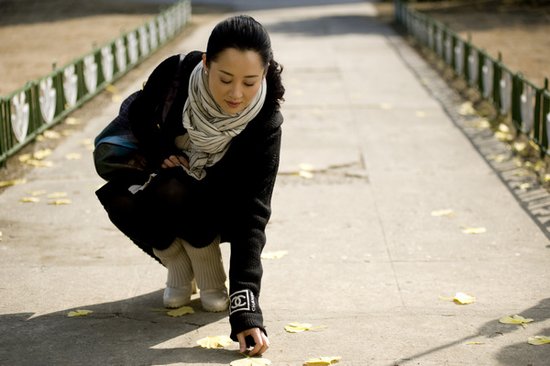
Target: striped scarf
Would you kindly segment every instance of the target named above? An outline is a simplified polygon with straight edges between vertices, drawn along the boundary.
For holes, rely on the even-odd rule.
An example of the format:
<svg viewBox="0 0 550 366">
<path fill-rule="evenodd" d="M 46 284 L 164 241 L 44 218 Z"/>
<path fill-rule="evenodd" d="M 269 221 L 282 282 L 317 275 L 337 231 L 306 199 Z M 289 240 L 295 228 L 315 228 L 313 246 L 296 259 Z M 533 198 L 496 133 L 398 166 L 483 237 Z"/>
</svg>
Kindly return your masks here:
<svg viewBox="0 0 550 366">
<path fill-rule="evenodd" d="M 203 179 L 206 175 L 205 167 L 210 167 L 219 161 L 227 151 L 233 138 L 243 131 L 247 125 L 259 113 L 264 103 L 267 89 L 265 77 L 257 94 L 248 106 L 238 114 L 232 115 L 225 113 L 213 98 L 209 90 L 207 78 L 203 70 L 203 64 L 201 61 L 194 69 L 190 77 L 189 84 L 188 97 L 183 109 L 183 125 L 188 133 L 176 138 L 176 146 L 184 152 L 189 159 L 189 168 L 184 168 L 187 173 L 198 180 Z"/>
</svg>

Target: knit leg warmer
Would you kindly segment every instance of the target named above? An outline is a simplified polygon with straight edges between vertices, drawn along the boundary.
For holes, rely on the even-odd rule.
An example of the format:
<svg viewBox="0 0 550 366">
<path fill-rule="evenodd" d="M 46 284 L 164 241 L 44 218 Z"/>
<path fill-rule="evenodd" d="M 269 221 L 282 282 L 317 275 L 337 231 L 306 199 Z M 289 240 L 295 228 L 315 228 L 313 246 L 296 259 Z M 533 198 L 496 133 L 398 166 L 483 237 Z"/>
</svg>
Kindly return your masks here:
<svg viewBox="0 0 550 366">
<path fill-rule="evenodd" d="M 167 249 L 161 250 L 153 249 L 154 254 L 156 255 L 168 270 L 168 275 L 166 283 L 167 287 L 176 288 L 186 288 L 190 286 L 193 279 L 193 271 L 191 261 L 181 244 L 181 239 L 177 238 Z"/>
<path fill-rule="evenodd" d="M 225 289 L 226 274 L 224 269 L 221 251 L 219 244 L 219 237 L 206 247 L 197 249 L 182 239 L 183 246 L 189 257 L 197 284 L 200 290 Z"/>
</svg>

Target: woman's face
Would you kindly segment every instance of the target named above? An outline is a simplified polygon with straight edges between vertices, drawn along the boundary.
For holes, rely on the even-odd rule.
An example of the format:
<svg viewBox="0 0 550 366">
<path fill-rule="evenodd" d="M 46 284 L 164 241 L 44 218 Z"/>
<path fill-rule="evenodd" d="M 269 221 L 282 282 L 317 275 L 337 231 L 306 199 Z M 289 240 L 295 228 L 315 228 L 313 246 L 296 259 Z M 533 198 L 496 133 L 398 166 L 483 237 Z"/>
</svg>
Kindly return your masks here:
<svg viewBox="0 0 550 366">
<path fill-rule="evenodd" d="M 251 102 L 257 93 L 262 83 L 264 75 L 264 66 L 260 56 L 257 52 L 249 50 L 243 51 L 233 48 L 228 48 L 217 55 L 216 61 L 211 61 L 208 68 L 206 64 L 206 55 L 203 54 L 204 69 L 207 71 L 208 83 L 210 91 L 216 103 L 228 114 L 236 114 L 244 110 Z"/>
</svg>

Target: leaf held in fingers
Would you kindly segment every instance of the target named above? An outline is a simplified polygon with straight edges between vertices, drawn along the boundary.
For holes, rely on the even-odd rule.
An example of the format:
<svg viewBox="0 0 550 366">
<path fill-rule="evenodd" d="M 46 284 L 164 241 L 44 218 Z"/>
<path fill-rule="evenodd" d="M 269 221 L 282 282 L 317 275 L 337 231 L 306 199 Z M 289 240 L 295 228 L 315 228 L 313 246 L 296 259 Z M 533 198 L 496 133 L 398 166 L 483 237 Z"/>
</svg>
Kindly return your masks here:
<svg viewBox="0 0 550 366">
<path fill-rule="evenodd" d="M 167 314 L 169 316 L 174 317 L 178 317 L 183 316 L 188 314 L 192 314 L 194 313 L 194 309 L 192 307 L 188 306 L 182 306 L 182 307 L 172 310 L 168 311 Z"/>
<path fill-rule="evenodd" d="M 330 365 L 338 363 L 341 359 L 342 358 L 338 356 L 334 356 L 328 357 L 324 356 L 322 357 L 310 359 L 304 362 L 303 366 L 317 366 Z"/>
<path fill-rule="evenodd" d="M 550 344 L 550 337 L 548 336 L 535 336 L 533 337 L 529 337 L 528 339 L 528 343 L 532 345 L 539 345 Z"/>
<path fill-rule="evenodd" d="M 288 253 L 289 252 L 285 250 L 281 250 L 279 251 L 275 251 L 262 253 L 261 258 L 264 259 L 279 259 L 287 255 Z"/>
<path fill-rule="evenodd" d="M 527 318 L 525 318 L 519 315 L 514 315 L 510 316 L 506 316 L 499 319 L 499 322 L 505 324 L 510 324 L 523 325 L 531 322 L 535 319 Z"/>
<path fill-rule="evenodd" d="M 272 364 L 270 360 L 265 358 L 249 357 L 247 356 L 246 358 L 235 360 L 230 363 L 230 366 L 265 366 L 270 365 Z"/>
<path fill-rule="evenodd" d="M 78 309 L 79 310 L 71 311 L 66 315 L 69 317 L 81 317 L 89 315 L 90 314 L 94 312 L 90 310 Z"/>
<path fill-rule="evenodd" d="M 210 336 L 198 340 L 196 343 L 203 348 L 212 349 L 218 349 L 226 347 L 232 344 L 234 342 L 227 336 Z"/>
</svg>

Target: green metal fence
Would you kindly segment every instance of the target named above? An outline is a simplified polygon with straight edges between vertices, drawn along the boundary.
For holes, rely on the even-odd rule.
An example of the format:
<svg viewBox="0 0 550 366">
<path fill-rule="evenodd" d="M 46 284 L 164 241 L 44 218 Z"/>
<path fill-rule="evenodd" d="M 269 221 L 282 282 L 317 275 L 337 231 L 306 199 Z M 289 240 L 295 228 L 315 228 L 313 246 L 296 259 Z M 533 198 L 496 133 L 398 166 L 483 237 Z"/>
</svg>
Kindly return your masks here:
<svg viewBox="0 0 550 366">
<path fill-rule="evenodd" d="M 439 56 L 447 65 L 453 69 L 455 74 L 465 80 L 469 86 L 478 90 L 484 99 L 492 103 L 500 116 L 510 117 L 518 133 L 522 134 L 539 147 L 542 154 L 550 154 L 549 148 L 550 120 L 550 95 L 547 79 L 543 88 L 538 88 L 519 73 L 514 73 L 503 64 L 500 56 L 496 59 L 474 46 L 469 39 L 465 40 L 448 27 L 432 18 L 413 9 L 407 5 L 405 1 L 395 0 L 395 21 L 404 27 L 408 33 Z"/>
<path fill-rule="evenodd" d="M 38 80 L 28 82 L 25 86 L 5 97 L 0 97 L 0 164 L 45 130 L 62 120 L 70 113 L 101 91 L 108 85 L 129 71 L 179 32 L 189 22 L 191 15 L 191 0 L 183 0 L 174 4 L 146 23 L 108 43 L 95 49 L 88 54 L 58 69 Z"/>
</svg>

